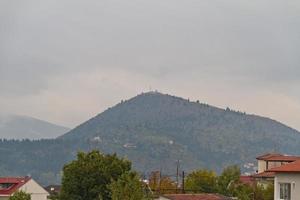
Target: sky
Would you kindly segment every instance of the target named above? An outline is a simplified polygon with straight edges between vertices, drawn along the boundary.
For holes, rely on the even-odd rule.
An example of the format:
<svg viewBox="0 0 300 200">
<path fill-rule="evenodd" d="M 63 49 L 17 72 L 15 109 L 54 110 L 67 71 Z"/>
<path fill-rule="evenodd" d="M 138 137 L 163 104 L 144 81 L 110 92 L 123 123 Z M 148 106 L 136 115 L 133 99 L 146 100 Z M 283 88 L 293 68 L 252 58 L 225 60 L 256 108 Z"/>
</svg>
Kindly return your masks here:
<svg viewBox="0 0 300 200">
<path fill-rule="evenodd" d="M 153 90 L 207 103 L 223 108 L 227 107 L 249 113 L 270 117 L 300 130 L 300 1 L 291 0 L 109 0 L 0 0 L 0 112 L 26 115 L 42 119 L 72 128 L 124 99 L 130 98 L 142 92 Z"/>
</svg>

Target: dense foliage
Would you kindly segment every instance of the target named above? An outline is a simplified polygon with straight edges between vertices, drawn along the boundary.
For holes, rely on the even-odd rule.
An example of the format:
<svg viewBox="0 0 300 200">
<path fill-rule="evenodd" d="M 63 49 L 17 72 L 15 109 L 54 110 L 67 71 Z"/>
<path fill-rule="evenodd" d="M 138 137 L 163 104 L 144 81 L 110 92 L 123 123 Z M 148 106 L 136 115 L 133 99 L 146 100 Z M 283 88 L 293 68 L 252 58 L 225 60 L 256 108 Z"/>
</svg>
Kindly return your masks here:
<svg viewBox="0 0 300 200">
<path fill-rule="evenodd" d="M 22 191 L 19 191 L 15 192 L 11 197 L 10 196 L 8 200 L 31 200 L 31 198 L 30 194 L 28 194 Z"/>
<path fill-rule="evenodd" d="M 114 181 L 110 184 L 111 196 L 112 200 L 145 200 L 149 199 L 147 196 L 146 188 L 141 181 L 139 176 L 135 173 L 131 172 L 132 173 L 125 172 L 127 173 L 122 174 L 120 178 L 118 180 Z"/>
<path fill-rule="evenodd" d="M 207 170 L 196 170 L 198 171 L 194 171 L 187 176 L 185 186 L 186 191 L 192 192 L 194 191 L 200 193 L 212 193 L 217 192 L 217 176 L 215 172 Z"/>
<path fill-rule="evenodd" d="M 240 174 L 240 169 L 237 165 L 233 165 L 225 168 L 222 173 L 218 178 L 218 192 L 225 195 L 233 196 L 235 192 L 236 186 L 236 184 L 238 184 L 240 178 L 241 172 Z"/>
<path fill-rule="evenodd" d="M 247 115 L 241 112 L 235 112 L 229 109 L 221 109 L 196 102 L 192 102 L 184 99 L 158 93 L 146 93 L 129 100 L 120 103 L 79 126 L 61 138 L 53 140 L 24 141 L 8 140 L 0 140 L 0 160 L 6 160 L 0 163 L 0 174 L 11 176 L 17 175 L 22 176 L 29 174 L 39 182 L 45 185 L 59 183 L 61 176 L 61 170 L 64 164 L 75 158 L 78 151 L 88 151 L 94 148 L 106 153 L 116 153 L 131 160 L 135 169 L 142 173 L 160 169 L 169 174 L 176 171 L 175 160 L 181 160 L 181 168 L 187 172 L 201 167 L 214 170 L 219 174 L 225 166 L 232 164 L 242 164 L 254 161 L 257 155 L 270 151 L 276 151 L 289 154 L 300 154 L 299 144 L 300 138 L 300 133 L 273 120 L 252 115 Z"/>
<path fill-rule="evenodd" d="M 85 153 L 81 152 L 77 154 L 77 159 L 68 164 L 64 166 L 63 171 L 62 186 L 61 195 L 61 199 L 66 200 L 98 200 L 103 199 L 107 200 L 111 199 L 111 191 L 109 187 L 112 181 L 116 181 L 125 173 L 131 171 L 131 164 L 129 161 L 118 158 L 115 154 L 113 155 L 104 155 L 97 151 L 91 151 L 93 152 Z"/>
<path fill-rule="evenodd" d="M 241 200 L 274 200 L 274 187 L 271 183 L 265 187 L 255 183 L 251 184 L 245 184 L 240 181 L 240 170 L 237 165 L 233 165 L 225 168 L 222 173 L 218 177 L 213 171 L 203 170 L 197 170 L 188 175 L 186 181 L 186 192 L 193 193 L 219 193 L 231 197 L 235 197 Z"/>
</svg>

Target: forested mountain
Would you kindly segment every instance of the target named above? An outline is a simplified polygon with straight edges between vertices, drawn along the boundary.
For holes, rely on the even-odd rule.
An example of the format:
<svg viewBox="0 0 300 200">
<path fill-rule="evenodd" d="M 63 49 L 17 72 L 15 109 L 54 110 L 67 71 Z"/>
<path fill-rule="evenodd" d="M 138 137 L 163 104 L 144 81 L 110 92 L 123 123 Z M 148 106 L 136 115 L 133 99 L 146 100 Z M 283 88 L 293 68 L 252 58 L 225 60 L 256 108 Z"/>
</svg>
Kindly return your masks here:
<svg viewBox="0 0 300 200">
<path fill-rule="evenodd" d="M 290 154 L 300 154 L 300 133 L 293 129 L 273 120 L 266 118 L 233 111 L 229 109 L 222 109 L 176 97 L 155 92 L 150 92 L 139 95 L 129 100 L 124 101 L 89 120 L 62 136 L 54 140 L 28 141 L 0 141 L 0 160 L 7 160 L 0 163 L 0 174 L 22 174 L 29 173 L 43 183 L 50 183 L 59 180 L 59 174 L 63 164 L 73 158 L 78 150 L 84 150 L 99 149 L 107 154 L 115 152 L 133 161 L 133 166 L 142 173 L 160 169 L 165 173 L 175 173 L 176 167 L 176 160 L 180 160 L 181 169 L 188 170 L 199 168 L 207 168 L 219 171 L 226 165 L 254 162 L 256 156 L 262 153 L 273 151 Z"/>
<path fill-rule="evenodd" d="M 41 120 L 26 116 L 15 115 L 7 114 L 0 114 L 0 138 L 11 139 L 30 139 L 55 138 L 69 131 L 70 129 Z"/>
<path fill-rule="evenodd" d="M 114 107 L 109 109 L 84 123 L 63 136 L 61 138 L 65 140 L 72 139 L 89 140 L 94 141 L 94 146 L 104 151 L 117 152 L 127 156 L 134 161 L 135 165 L 140 169 L 147 170 L 161 167 L 169 171 L 174 169 L 174 161 L 178 159 L 182 161 L 182 165 L 188 169 L 192 169 L 198 167 L 207 167 L 219 170 L 224 166 L 233 163 L 238 163 L 252 161 L 258 154 L 269 151 L 278 151 L 286 153 L 299 153 L 300 136 L 299 132 L 280 123 L 270 119 L 253 115 L 248 115 L 244 113 L 232 111 L 228 108 L 222 109 L 176 97 L 155 92 L 151 92 L 139 95 L 127 101 L 123 101 Z"/>
</svg>

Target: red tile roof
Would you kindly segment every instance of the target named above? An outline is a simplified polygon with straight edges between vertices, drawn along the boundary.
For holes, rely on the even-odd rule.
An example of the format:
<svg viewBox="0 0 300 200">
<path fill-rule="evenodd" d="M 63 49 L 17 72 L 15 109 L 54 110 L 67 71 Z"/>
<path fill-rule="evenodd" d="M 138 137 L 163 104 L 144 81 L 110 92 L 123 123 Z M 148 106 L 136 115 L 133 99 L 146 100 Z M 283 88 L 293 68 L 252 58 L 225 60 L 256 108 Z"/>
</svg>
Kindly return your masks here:
<svg viewBox="0 0 300 200">
<path fill-rule="evenodd" d="M 286 156 L 274 156 L 267 159 L 265 160 L 268 161 L 281 161 L 292 162 L 298 160 L 300 160 L 300 157 L 296 156 L 288 156 L 284 155 Z"/>
<path fill-rule="evenodd" d="M 255 184 L 255 180 L 254 177 L 250 176 L 240 176 L 240 182 L 244 184 L 250 185 L 254 185 Z"/>
<path fill-rule="evenodd" d="M 162 196 L 164 197 L 171 200 L 231 200 L 231 198 L 216 194 L 170 194 Z"/>
<path fill-rule="evenodd" d="M 262 155 L 256 158 L 258 160 L 264 160 L 270 157 L 277 156 L 284 156 L 282 154 L 274 153 L 269 153 Z"/>
<path fill-rule="evenodd" d="M 272 161 L 277 161 L 281 162 L 279 161 L 286 162 L 294 162 L 292 161 L 300 160 L 300 157 L 296 156 L 285 155 L 279 154 L 267 154 L 260 156 L 256 158 L 257 160 Z"/>
<path fill-rule="evenodd" d="M 297 160 L 297 161 L 283 165 L 279 167 L 271 168 L 273 169 L 268 170 L 268 172 L 272 172 L 279 173 L 277 172 L 292 173 L 300 173 L 300 160 Z"/>
<path fill-rule="evenodd" d="M 29 177 L 0 177 L 0 192 L 0 196 L 10 196 L 12 194 L 22 186 L 28 182 L 31 178 Z M 6 188 L 2 187 L 1 186 L 5 185 L 8 187 Z"/>
<path fill-rule="evenodd" d="M 252 175 L 252 177 L 257 178 L 274 178 L 275 174 L 274 172 L 270 172 L 266 171 L 268 172 L 263 172 L 256 174 Z"/>
</svg>

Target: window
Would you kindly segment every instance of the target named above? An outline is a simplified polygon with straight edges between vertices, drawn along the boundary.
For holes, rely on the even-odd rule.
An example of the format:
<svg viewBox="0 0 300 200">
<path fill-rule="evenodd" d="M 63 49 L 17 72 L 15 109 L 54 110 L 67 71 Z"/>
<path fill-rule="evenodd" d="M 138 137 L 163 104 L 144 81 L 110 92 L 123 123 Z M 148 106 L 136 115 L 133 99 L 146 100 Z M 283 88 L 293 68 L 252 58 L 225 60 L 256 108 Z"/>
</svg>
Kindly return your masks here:
<svg viewBox="0 0 300 200">
<path fill-rule="evenodd" d="M 291 184 L 289 183 L 282 183 L 278 184 L 280 185 L 280 200 L 291 200 Z"/>
<path fill-rule="evenodd" d="M 0 190 L 7 189 L 8 189 L 15 184 L 11 183 L 0 183 Z"/>
</svg>

